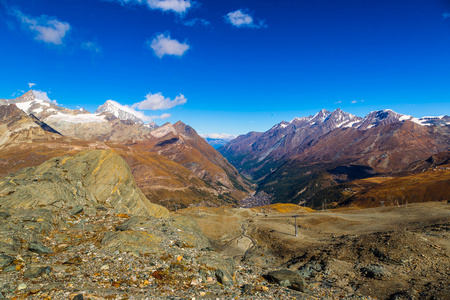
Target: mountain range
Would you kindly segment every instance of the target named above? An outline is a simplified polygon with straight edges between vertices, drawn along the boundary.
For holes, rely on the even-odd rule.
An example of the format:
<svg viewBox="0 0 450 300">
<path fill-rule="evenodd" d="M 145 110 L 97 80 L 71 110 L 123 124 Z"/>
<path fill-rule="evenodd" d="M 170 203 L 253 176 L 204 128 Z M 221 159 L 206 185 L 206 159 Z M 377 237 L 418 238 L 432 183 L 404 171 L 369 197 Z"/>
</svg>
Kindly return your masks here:
<svg viewBox="0 0 450 300">
<path fill-rule="evenodd" d="M 140 120 L 122 119 L 130 117 L 126 113 L 114 108 L 114 101 L 108 101 L 98 110 L 105 110 L 99 113 L 92 114 L 82 109 L 70 110 L 39 99 L 31 91 L 18 98 L 9 100 L 0 100 L 0 126 L 1 130 L 0 137 L 0 175 L 5 175 L 25 167 L 36 166 L 53 157 L 65 155 L 73 155 L 83 150 L 102 149 L 114 149 L 129 165 L 137 184 L 147 198 L 152 201 L 173 209 L 201 203 L 205 205 L 220 205 L 227 204 L 236 206 L 241 199 L 245 197 L 250 189 L 249 183 L 241 177 L 235 168 L 190 127 L 181 122 L 174 124 L 167 123 L 160 127 L 149 126 Z"/>
<path fill-rule="evenodd" d="M 400 114 L 388 109 L 369 113 L 366 117 L 361 118 L 337 109 L 332 112 L 321 110 L 314 116 L 295 118 L 289 122 L 283 121 L 265 132 L 253 132 L 240 136 L 218 149 L 240 172 L 258 184 L 255 202 L 258 202 L 257 195 L 270 195 L 273 202 L 289 202 L 317 207 L 324 201 L 322 191 L 359 179 L 398 174 L 403 174 L 410 165 L 450 149 L 450 117 L 446 116 L 417 118 Z M 328 195 L 328 202 L 352 203 L 348 198 L 356 197 L 354 193 L 344 195 L 335 191 L 334 196 Z M 435 198 L 425 194 L 416 201 L 428 201 Z M 372 204 L 379 205 L 380 199 Z"/>
<path fill-rule="evenodd" d="M 153 123 L 146 124 L 139 114 L 111 100 L 107 101 L 93 114 L 83 109 L 71 110 L 38 98 L 32 90 L 15 99 L 0 99 L 0 177 L 26 167 L 37 166 L 52 157 L 75 154 L 83 150 L 102 149 L 113 149 L 127 162 L 139 188 L 150 201 L 172 209 L 196 205 L 241 205 L 253 206 L 270 203 L 285 202 L 320 207 L 325 202 L 333 206 L 377 206 L 383 203 L 417 202 L 439 200 L 449 197 L 450 175 L 447 171 L 450 146 L 450 116 L 416 118 L 387 109 L 371 112 L 363 118 L 345 112 L 339 109 L 331 112 L 324 109 L 312 116 L 296 118 L 288 122 L 282 121 L 265 132 L 251 132 L 231 140 L 230 136 L 201 136 L 191 127 L 181 122 L 165 124 L 159 127 Z M 212 144 L 223 144 L 217 152 L 208 142 Z"/>
</svg>

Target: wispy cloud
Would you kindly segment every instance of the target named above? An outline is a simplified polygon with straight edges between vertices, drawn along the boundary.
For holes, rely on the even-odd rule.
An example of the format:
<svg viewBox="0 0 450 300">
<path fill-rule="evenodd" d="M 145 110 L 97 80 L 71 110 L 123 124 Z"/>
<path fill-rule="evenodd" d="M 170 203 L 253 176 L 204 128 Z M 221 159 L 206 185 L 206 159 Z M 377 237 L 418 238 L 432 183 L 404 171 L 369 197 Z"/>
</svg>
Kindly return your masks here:
<svg viewBox="0 0 450 300">
<path fill-rule="evenodd" d="M 365 100 L 361 100 L 357 101 L 358 100 L 354 100 L 350 103 L 353 104 L 355 104 L 361 102 L 361 103 L 365 102 Z"/>
<path fill-rule="evenodd" d="M 240 9 L 233 12 L 231 12 L 224 16 L 226 22 L 227 22 L 236 27 L 261 28 L 266 28 L 265 20 L 261 20 L 255 21 L 255 19 L 248 13 L 244 10 Z"/>
<path fill-rule="evenodd" d="M 102 49 L 101 48 L 96 42 L 90 41 L 86 41 L 81 44 L 82 49 L 84 49 L 90 51 L 92 53 L 97 54 L 101 53 Z"/>
<path fill-rule="evenodd" d="M 444 19 L 450 18 L 450 13 L 446 12 L 442 14 L 442 15 Z"/>
<path fill-rule="evenodd" d="M 164 35 L 166 34 L 160 34 L 155 37 L 152 41 L 148 40 L 147 43 L 150 48 L 153 49 L 154 53 L 160 58 L 161 58 L 165 55 L 181 56 L 189 49 L 189 45 L 186 43 L 181 43 L 177 40 L 170 38 L 170 34 Z"/>
<path fill-rule="evenodd" d="M 105 1 L 114 2 L 118 2 L 123 5 L 130 4 L 141 4 L 145 5 L 146 4 L 149 9 L 156 10 L 167 11 L 171 11 L 178 14 L 182 14 L 186 13 L 188 9 L 192 7 L 194 3 L 190 0 L 103 0 Z"/>
<path fill-rule="evenodd" d="M 221 139 L 226 141 L 230 141 L 238 136 L 229 134 L 221 133 L 212 133 L 210 134 L 200 134 L 201 137 L 206 138 L 217 139 Z"/>
<path fill-rule="evenodd" d="M 43 42 L 52 44 L 59 45 L 63 44 L 63 39 L 71 28 L 69 23 L 60 21 L 53 17 L 43 15 L 34 18 L 26 15 L 14 8 L 11 12 L 21 23 L 25 25 L 28 29 L 36 34 L 35 39 Z"/>
<path fill-rule="evenodd" d="M 180 94 L 172 100 L 170 98 L 162 96 L 162 93 L 158 93 L 154 94 L 150 93 L 146 95 L 146 99 L 141 102 L 132 105 L 132 108 L 137 108 L 143 110 L 161 110 L 173 108 L 173 107 L 185 104 L 187 100 L 184 95 Z"/>
<path fill-rule="evenodd" d="M 171 117 L 171 114 L 165 113 L 163 113 L 163 114 L 159 116 L 155 115 L 154 115 L 149 118 L 155 119 L 159 119 L 163 120 Z"/>
<path fill-rule="evenodd" d="M 57 101 L 55 100 L 51 100 L 48 95 L 48 93 L 40 90 L 32 90 L 33 93 L 36 98 L 42 100 L 52 103 L 56 105 L 58 105 Z"/>
<path fill-rule="evenodd" d="M 28 85 L 30 89 L 37 84 L 33 83 L 28 83 Z"/>
<path fill-rule="evenodd" d="M 199 18 L 195 18 L 195 19 L 184 21 L 183 24 L 187 26 L 191 27 L 197 24 L 202 25 L 206 27 L 210 25 L 210 22 L 204 19 Z"/>
</svg>

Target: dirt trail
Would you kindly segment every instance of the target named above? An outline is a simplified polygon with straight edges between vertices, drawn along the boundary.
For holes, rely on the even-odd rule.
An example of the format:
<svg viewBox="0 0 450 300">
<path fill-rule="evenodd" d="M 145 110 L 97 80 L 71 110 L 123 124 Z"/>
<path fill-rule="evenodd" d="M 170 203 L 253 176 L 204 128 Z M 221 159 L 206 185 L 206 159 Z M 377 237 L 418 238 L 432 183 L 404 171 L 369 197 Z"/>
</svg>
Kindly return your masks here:
<svg viewBox="0 0 450 300">
<path fill-rule="evenodd" d="M 233 239 L 224 246 L 224 250 L 221 254 L 226 258 L 232 258 L 238 260 L 244 260 L 250 252 L 256 245 L 256 243 L 251 236 L 248 235 L 248 227 L 249 219 L 248 219 L 241 223 L 241 228 L 242 232 L 241 235 Z"/>
</svg>

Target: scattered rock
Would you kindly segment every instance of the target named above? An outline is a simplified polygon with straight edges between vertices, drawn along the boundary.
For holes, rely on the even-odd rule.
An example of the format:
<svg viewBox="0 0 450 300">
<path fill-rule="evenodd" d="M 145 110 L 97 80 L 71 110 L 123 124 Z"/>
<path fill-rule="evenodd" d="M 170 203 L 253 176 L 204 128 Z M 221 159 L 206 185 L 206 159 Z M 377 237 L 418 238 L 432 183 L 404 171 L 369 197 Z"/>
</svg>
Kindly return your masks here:
<svg viewBox="0 0 450 300">
<path fill-rule="evenodd" d="M 78 205 L 74 207 L 68 212 L 72 215 L 76 215 L 82 212 L 83 212 L 84 208 L 82 207 L 84 206 Z"/>
<path fill-rule="evenodd" d="M 2 254 L 0 254 L 0 268 L 3 268 L 9 266 L 14 260 L 14 258 L 10 256 Z"/>
<path fill-rule="evenodd" d="M 397 292 L 391 295 L 390 294 L 389 300 L 413 300 L 418 299 L 412 292 L 406 291 L 399 291 L 401 292 Z"/>
<path fill-rule="evenodd" d="M 83 300 L 84 298 L 82 294 L 80 294 L 76 295 L 73 299 L 74 300 Z"/>
<path fill-rule="evenodd" d="M 27 287 L 28 286 L 24 283 L 20 284 L 19 283 L 19 287 L 18 285 L 17 290 L 21 291 L 26 289 Z"/>
<path fill-rule="evenodd" d="M 54 252 L 50 249 L 44 246 L 42 243 L 38 242 L 33 242 L 29 244 L 28 250 L 39 254 L 54 254 Z"/>
<path fill-rule="evenodd" d="M 375 265 L 370 265 L 372 266 L 368 266 L 361 268 L 361 271 L 364 276 L 369 278 L 380 279 L 390 276 L 389 272 L 383 267 Z"/>
<path fill-rule="evenodd" d="M 23 276 L 25 277 L 23 278 L 36 278 L 40 276 L 45 273 L 49 273 L 51 272 L 51 268 L 49 267 L 29 267 L 25 272 Z"/>
<path fill-rule="evenodd" d="M 75 256 L 68 259 L 68 260 L 63 263 L 64 264 L 69 264 L 78 265 L 83 263 L 81 262 L 83 262 L 81 257 L 79 256 Z"/>
<path fill-rule="evenodd" d="M 9 212 L 5 211 L 0 211 L 0 219 L 1 219 L 5 220 L 11 216 L 11 215 Z"/>
<path fill-rule="evenodd" d="M 263 276 L 267 281 L 271 283 L 275 283 L 301 292 L 306 292 L 306 284 L 304 278 L 299 274 L 293 271 L 285 269 L 281 269 L 283 270 L 273 271 Z"/>
<path fill-rule="evenodd" d="M 223 269 L 218 269 L 215 271 L 215 275 L 218 282 L 226 286 L 230 286 L 233 285 L 233 280 L 228 271 Z"/>
<path fill-rule="evenodd" d="M 317 261 L 313 261 L 315 260 L 308 262 L 307 264 L 300 268 L 299 269 L 299 274 L 306 278 L 310 277 L 316 273 L 322 272 L 324 268 L 322 264 Z"/>
</svg>

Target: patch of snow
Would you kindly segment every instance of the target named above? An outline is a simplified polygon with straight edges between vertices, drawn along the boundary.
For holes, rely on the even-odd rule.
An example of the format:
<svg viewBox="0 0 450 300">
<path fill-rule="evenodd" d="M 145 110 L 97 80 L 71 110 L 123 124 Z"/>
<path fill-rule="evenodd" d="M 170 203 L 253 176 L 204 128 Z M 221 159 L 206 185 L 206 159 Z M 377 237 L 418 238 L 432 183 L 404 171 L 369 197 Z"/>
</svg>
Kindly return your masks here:
<svg viewBox="0 0 450 300">
<path fill-rule="evenodd" d="M 353 125 L 360 122 L 361 121 L 355 121 L 351 122 L 347 124 L 344 126 L 342 127 L 346 128 L 353 127 Z"/>
<path fill-rule="evenodd" d="M 28 114 L 28 111 L 33 104 L 33 101 L 29 101 L 27 102 L 15 103 L 16 106 L 20 109 Z"/>
<path fill-rule="evenodd" d="M 96 115 L 92 114 L 87 114 L 71 115 L 58 112 L 57 114 L 49 116 L 46 121 L 64 121 L 64 122 L 77 124 L 78 123 L 96 123 L 107 122 L 103 116 Z"/>
<path fill-rule="evenodd" d="M 340 128 L 341 127 L 349 121 L 344 120 L 346 121 L 342 121 L 342 122 L 337 124 L 335 127 L 336 128 Z"/>
<path fill-rule="evenodd" d="M 309 117 L 302 117 L 300 118 L 296 117 L 289 122 L 289 123 L 293 123 L 297 121 L 308 121 L 313 118 Z"/>
<path fill-rule="evenodd" d="M 412 119 L 412 116 L 406 115 L 402 115 L 399 119 L 399 121 L 410 120 Z"/>
<path fill-rule="evenodd" d="M 289 126 L 289 124 L 284 122 L 284 121 L 282 122 L 277 124 L 272 127 L 271 130 L 273 129 L 280 128 L 285 128 Z"/>
</svg>

